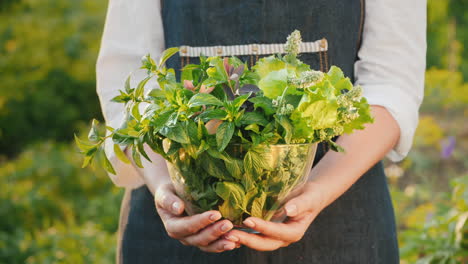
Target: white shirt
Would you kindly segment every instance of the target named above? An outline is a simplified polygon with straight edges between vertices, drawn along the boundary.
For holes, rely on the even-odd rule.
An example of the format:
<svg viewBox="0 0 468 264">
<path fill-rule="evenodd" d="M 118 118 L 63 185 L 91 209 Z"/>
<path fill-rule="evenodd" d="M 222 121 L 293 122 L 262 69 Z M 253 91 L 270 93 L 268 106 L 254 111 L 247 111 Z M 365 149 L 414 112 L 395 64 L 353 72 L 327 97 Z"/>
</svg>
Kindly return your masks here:
<svg viewBox="0 0 468 264">
<path fill-rule="evenodd" d="M 355 82 L 363 87 L 363 94 L 371 104 L 385 107 L 397 122 L 400 128 L 400 137 L 398 143 L 386 156 L 393 161 L 402 160 L 410 150 L 418 121 L 418 111 L 423 98 L 426 49 L 426 0 L 367 0 L 365 7 L 365 20 L 361 47 L 358 53 L 359 60 L 355 64 Z M 110 0 L 97 65 L 97 91 L 107 126 L 118 127 L 121 123 L 123 116 L 123 104 L 110 102 L 111 98 L 117 95 L 129 73 L 139 67 L 141 57 L 148 53 L 157 56 L 165 49 L 164 36 L 159 0 Z M 137 187 L 145 183 L 133 165 L 126 164 L 118 160 L 114 154 L 112 140 L 107 140 L 105 146 L 106 152 L 116 171 L 116 175 L 109 174 L 112 180 L 117 186 L 128 187 Z"/>
</svg>

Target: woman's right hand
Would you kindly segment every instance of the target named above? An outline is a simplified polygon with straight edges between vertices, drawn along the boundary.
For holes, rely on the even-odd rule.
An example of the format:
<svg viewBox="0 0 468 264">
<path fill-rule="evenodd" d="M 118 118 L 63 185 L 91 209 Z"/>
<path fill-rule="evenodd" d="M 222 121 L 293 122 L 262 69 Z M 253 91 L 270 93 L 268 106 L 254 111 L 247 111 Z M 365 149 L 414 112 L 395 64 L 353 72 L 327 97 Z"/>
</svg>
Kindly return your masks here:
<svg viewBox="0 0 468 264">
<path fill-rule="evenodd" d="M 223 238 L 223 235 L 233 228 L 233 224 L 228 220 L 217 221 L 222 218 L 220 212 L 214 210 L 190 216 L 184 216 L 184 203 L 175 193 L 174 186 L 170 183 L 164 183 L 155 190 L 155 200 L 156 208 L 163 222 L 167 232 L 170 237 L 178 240 L 183 244 L 189 246 L 195 246 L 206 252 L 215 252 L 217 253 L 234 249 L 238 245 L 234 242 Z"/>
</svg>

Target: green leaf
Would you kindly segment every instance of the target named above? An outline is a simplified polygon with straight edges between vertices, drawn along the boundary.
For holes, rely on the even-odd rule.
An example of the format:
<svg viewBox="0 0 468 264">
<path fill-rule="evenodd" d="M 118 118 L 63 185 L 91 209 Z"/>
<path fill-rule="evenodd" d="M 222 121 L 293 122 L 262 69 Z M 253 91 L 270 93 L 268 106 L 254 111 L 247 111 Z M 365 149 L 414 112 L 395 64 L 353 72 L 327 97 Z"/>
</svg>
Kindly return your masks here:
<svg viewBox="0 0 468 264">
<path fill-rule="evenodd" d="M 134 92 L 135 98 L 139 98 L 143 96 L 144 90 L 144 88 L 146 84 L 153 76 L 152 75 L 147 77 L 141 81 L 140 82 L 137 87 L 135 91 Z"/>
<path fill-rule="evenodd" d="M 121 94 L 121 95 L 116 96 L 110 100 L 113 102 L 120 103 L 126 103 L 131 100 L 131 97 L 129 95 L 125 94 Z"/>
<path fill-rule="evenodd" d="M 246 100 L 250 97 L 251 93 L 246 94 L 241 96 L 236 97 L 232 102 L 233 105 L 236 110 L 237 110 L 243 105 Z"/>
<path fill-rule="evenodd" d="M 259 81 L 258 85 L 261 90 L 263 91 L 265 96 L 272 99 L 275 99 L 282 94 L 284 90 L 287 86 L 287 78 L 288 74 L 287 69 L 281 69 L 283 70 L 273 71 L 271 72 Z"/>
<path fill-rule="evenodd" d="M 158 132 L 161 134 L 172 140 L 173 140 L 182 144 L 189 144 L 190 142 L 190 138 L 188 134 L 187 133 L 186 127 L 181 123 L 176 123 L 176 125 L 172 127 L 165 126 Z"/>
<path fill-rule="evenodd" d="M 126 133 L 124 133 L 128 131 L 128 129 L 118 129 L 120 130 L 116 130 L 112 137 L 113 142 L 117 144 L 126 145 L 130 144 L 134 139 L 136 137 L 131 136 Z"/>
<path fill-rule="evenodd" d="M 158 65 L 159 68 L 161 68 L 166 61 L 171 57 L 178 52 L 179 52 L 179 48 L 175 47 L 171 47 L 171 48 L 166 49 L 161 55 Z"/>
<path fill-rule="evenodd" d="M 272 100 L 266 97 L 260 96 L 256 97 L 254 97 L 249 99 L 249 101 L 253 103 L 254 105 L 255 110 L 259 108 L 263 109 L 266 115 L 271 115 L 275 113 L 276 111 L 274 107 L 273 108 Z"/>
<path fill-rule="evenodd" d="M 329 79 L 332 84 L 333 85 L 334 85 L 339 81 L 344 78 L 344 74 L 343 72 L 339 67 L 333 66 L 332 65 L 327 74 L 327 75 Z"/>
<path fill-rule="evenodd" d="M 228 81 L 228 77 L 226 71 L 224 67 L 223 59 L 222 59 L 218 57 L 211 57 L 208 59 L 211 67 L 206 70 L 207 75 L 210 77 L 203 84 L 207 85 L 208 87 L 213 86 L 220 83 L 224 83 Z"/>
<path fill-rule="evenodd" d="M 148 94 L 148 96 L 155 98 L 161 99 L 165 99 L 165 92 L 162 90 L 158 88 L 154 89 L 152 89 Z"/>
<path fill-rule="evenodd" d="M 225 159 L 224 161 L 226 168 L 233 177 L 238 179 L 242 179 L 243 177 L 243 165 L 242 160 L 234 159 L 235 158 L 231 158 L 229 159 Z"/>
<path fill-rule="evenodd" d="M 88 135 L 88 139 L 92 141 L 98 141 L 99 139 L 98 124 L 100 123 L 95 119 L 93 119 L 92 122 L 91 128 Z"/>
<path fill-rule="evenodd" d="M 174 110 L 173 109 L 169 109 L 167 110 L 162 112 L 158 115 L 157 115 L 152 119 L 150 123 L 153 128 L 155 132 L 158 132 L 161 128 L 165 126 L 169 120 L 169 119 L 174 112 Z"/>
<path fill-rule="evenodd" d="M 94 157 L 94 155 L 86 155 L 84 158 L 82 165 L 82 168 L 84 168 L 88 166 L 92 161 Z"/>
<path fill-rule="evenodd" d="M 187 134 L 190 139 L 191 144 L 197 146 L 200 144 L 200 138 L 198 134 L 198 125 L 192 120 L 190 119 L 185 122 L 185 125 Z"/>
<path fill-rule="evenodd" d="M 151 160 L 147 154 L 144 148 L 142 139 L 138 139 L 137 142 L 137 147 L 138 151 L 144 158 L 150 162 L 151 162 Z"/>
<path fill-rule="evenodd" d="M 125 91 L 128 93 L 130 93 L 131 89 L 130 83 L 131 77 L 131 75 L 129 75 L 126 80 L 125 83 Z"/>
<path fill-rule="evenodd" d="M 224 181 L 222 182 L 217 182 L 215 191 L 217 195 L 221 197 L 224 201 L 229 201 L 232 206 L 237 207 L 244 209 L 243 207 L 244 203 L 245 196 L 245 192 L 242 186 L 243 185 L 237 184 L 239 183 L 231 182 Z"/>
<path fill-rule="evenodd" d="M 253 176 L 258 176 L 264 169 L 269 170 L 273 170 L 272 163 L 272 156 L 269 147 L 265 145 L 258 145 L 260 146 L 253 147 L 249 149 L 244 157 L 244 165 L 245 171 L 249 173 Z"/>
<path fill-rule="evenodd" d="M 242 223 L 242 219 L 241 218 L 243 211 L 244 210 L 235 207 L 231 205 L 230 201 L 226 200 L 218 208 L 219 212 L 221 213 L 223 217 L 232 221 L 234 225 L 235 224 L 238 225 Z"/>
<path fill-rule="evenodd" d="M 103 149 L 99 150 L 100 155 L 100 159 L 101 165 L 104 169 L 110 173 L 115 175 L 116 173 L 112 165 L 108 159 Z"/>
<path fill-rule="evenodd" d="M 118 144 L 114 144 L 114 151 L 117 157 L 123 162 L 129 164 L 131 164 L 131 162 L 127 157 Z"/>
<path fill-rule="evenodd" d="M 330 140 L 328 141 L 327 142 L 332 150 L 338 152 L 345 152 L 345 149 L 336 143 Z"/>
<path fill-rule="evenodd" d="M 92 152 L 97 149 L 98 145 L 99 144 L 95 144 L 85 141 L 82 140 L 77 137 L 76 134 L 74 135 L 75 141 L 76 143 L 79 149 L 80 149 L 82 153 L 86 154 Z"/>
<path fill-rule="evenodd" d="M 200 157 L 202 166 L 205 171 L 205 172 L 214 177 L 223 180 L 229 180 L 233 179 L 231 177 L 226 170 L 225 166 L 222 160 L 215 158 L 213 158 L 207 155 L 204 155 Z"/>
<path fill-rule="evenodd" d="M 278 122 L 283 128 L 285 133 L 284 133 L 283 137 L 286 143 L 286 144 L 290 144 L 291 139 L 294 133 L 294 128 L 291 122 L 287 116 L 282 115 L 278 115 L 277 114 L 276 119 Z"/>
<path fill-rule="evenodd" d="M 251 211 L 250 215 L 254 217 L 262 218 L 263 216 L 263 208 L 264 208 L 267 196 L 268 195 L 264 192 L 262 192 L 260 196 L 260 197 L 255 198 L 252 204 Z"/>
<path fill-rule="evenodd" d="M 132 156 L 133 160 L 138 167 L 143 168 L 143 166 L 141 162 L 141 158 L 139 152 L 138 154 L 137 148 L 138 147 L 134 146 L 132 148 Z"/>
<path fill-rule="evenodd" d="M 214 96 L 210 94 L 202 93 L 197 93 L 189 100 L 188 105 L 189 107 L 193 107 L 205 105 L 212 105 L 221 106 L 224 104 L 219 99 Z"/>
<path fill-rule="evenodd" d="M 141 58 L 142 67 L 141 65 L 140 69 L 147 69 L 149 73 L 152 70 L 155 63 L 153 59 L 151 58 L 150 54 L 148 54 L 144 56 Z"/>
<path fill-rule="evenodd" d="M 247 112 L 242 115 L 239 121 L 240 121 L 240 124 L 245 125 L 255 124 L 259 124 L 263 126 L 265 126 L 269 123 L 268 121 L 261 113 L 257 112 Z"/>
<path fill-rule="evenodd" d="M 217 128 L 216 135 L 216 140 L 218 148 L 220 152 L 224 150 L 229 143 L 234 133 L 235 128 L 234 123 L 225 121 Z"/>
<path fill-rule="evenodd" d="M 226 111 L 222 109 L 216 108 L 217 109 L 207 110 L 205 111 L 199 115 L 199 118 L 205 122 L 206 122 L 213 119 L 217 119 L 221 120 L 225 118 L 227 116 L 227 112 Z"/>
<path fill-rule="evenodd" d="M 285 62 L 272 55 L 264 58 L 261 58 L 255 65 L 252 69 L 262 78 L 266 77 L 270 72 L 277 71 L 284 69 L 286 65 Z"/>
<path fill-rule="evenodd" d="M 257 124 L 253 123 L 254 124 L 251 124 L 247 126 L 243 129 L 248 130 L 255 132 L 256 134 L 260 134 L 259 126 Z"/>
<path fill-rule="evenodd" d="M 137 102 L 138 103 L 134 103 L 131 110 L 132 115 L 136 120 L 140 121 L 141 119 L 141 115 L 139 111 L 139 103 Z"/>
</svg>

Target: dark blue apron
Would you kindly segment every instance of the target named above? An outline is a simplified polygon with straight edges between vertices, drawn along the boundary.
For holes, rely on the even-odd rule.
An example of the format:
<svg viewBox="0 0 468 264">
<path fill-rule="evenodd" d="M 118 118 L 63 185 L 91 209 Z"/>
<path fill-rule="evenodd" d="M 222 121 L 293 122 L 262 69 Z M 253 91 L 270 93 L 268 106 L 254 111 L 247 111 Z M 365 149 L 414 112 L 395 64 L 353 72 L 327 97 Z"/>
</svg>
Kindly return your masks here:
<svg viewBox="0 0 468 264">
<path fill-rule="evenodd" d="M 146 187 L 142 187 L 128 191 L 122 205 L 120 246 L 117 254 L 120 263 L 224 263 L 253 263 L 258 264 L 265 263 L 373 263 L 399 263 L 399 257 L 394 213 L 381 160 L 361 177 L 354 185 L 332 204 L 322 211 L 310 226 L 302 240 L 287 247 L 271 252 L 258 252 L 245 247 L 220 254 L 205 253 L 194 247 L 183 246 L 179 241 L 169 238 L 154 206 L 153 197 Z M 166 46 L 207 46 L 261 43 L 284 43 L 287 36 L 295 29 L 301 30 L 303 41 L 313 41 L 323 38 L 327 38 L 329 47 L 326 59 L 329 64 L 341 67 L 346 75 L 354 79 L 354 63 L 357 59 L 357 52 L 360 46 L 364 16 L 364 0 L 195 0 L 170 0 L 162 2 L 162 14 Z M 301 54 L 300 59 L 316 69 L 320 69 L 320 59 L 317 53 Z M 181 61 L 187 61 L 177 56 L 167 61 L 167 66 L 176 69 L 181 69 Z M 326 151 L 325 146 L 320 144 L 314 164 L 322 158 Z M 245 61 L 249 61 L 249 56 L 239 56 Z M 197 58 L 191 58 L 190 62 L 198 62 Z"/>
</svg>

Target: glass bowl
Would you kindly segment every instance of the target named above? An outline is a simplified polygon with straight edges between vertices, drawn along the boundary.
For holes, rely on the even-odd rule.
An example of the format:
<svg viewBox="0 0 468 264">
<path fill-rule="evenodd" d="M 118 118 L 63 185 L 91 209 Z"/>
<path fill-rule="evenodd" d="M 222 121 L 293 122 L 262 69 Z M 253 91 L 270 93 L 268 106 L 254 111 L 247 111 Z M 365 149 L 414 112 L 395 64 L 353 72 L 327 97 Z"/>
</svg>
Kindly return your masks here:
<svg viewBox="0 0 468 264">
<path fill-rule="evenodd" d="M 306 182 L 313 163 L 318 143 L 294 144 L 262 145 L 254 147 L 247 151 L 245 147 L 239 144 L 229 145 L 224 152 L 206 151 L 196 157 L 190 151 L 181 148 L 171 161 L 167 163 L 169 173 L 177 194 L 184 200 L 186 213 L 191 215 L 211 210 L 219 210 L 224 218 L 232 221 L 236 228 L 245 229 L 242 223 L 248 216 L 254 216 L 269 221 L 282 222 L 286 217 L 284 210 L 280 209 L 286 201 L 295 196 L 297 192 Z"/>
</svg>

